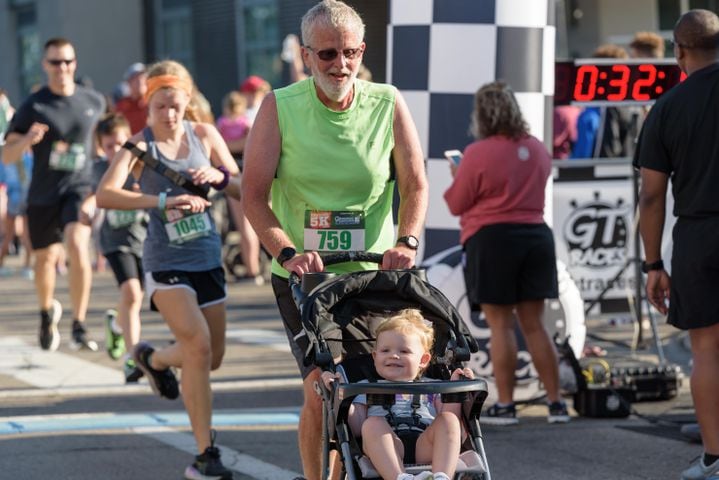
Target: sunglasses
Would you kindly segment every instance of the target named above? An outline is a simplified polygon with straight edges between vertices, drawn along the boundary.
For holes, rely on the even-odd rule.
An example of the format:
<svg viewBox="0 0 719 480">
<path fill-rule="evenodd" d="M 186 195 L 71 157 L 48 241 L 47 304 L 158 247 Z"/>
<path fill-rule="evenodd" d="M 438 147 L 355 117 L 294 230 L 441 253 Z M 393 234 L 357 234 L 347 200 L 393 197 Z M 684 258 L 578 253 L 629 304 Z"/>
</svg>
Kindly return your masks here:
<svg viewBox="0 0 719 480">
<path fill-rule="evenodd" d="M 75 59 L 47 59 L 47 62 L 51 65 L 56 67 L 61 65 L 64 64 L 68 66 L 75 62 Z"/>
<path fill-rule="evenodd" d="M 359 47 L 355 48 L 344 49 L 340 51 L 336 49 L 315 50 L 311 47 L 307 46 L 305 47 L 316 53 L 319 59 L 325 61 L 332 61 L 336 59 L 340 53 L 348 60 L 354 59 L 363 52 L 363 48 Z"/>
</svg>

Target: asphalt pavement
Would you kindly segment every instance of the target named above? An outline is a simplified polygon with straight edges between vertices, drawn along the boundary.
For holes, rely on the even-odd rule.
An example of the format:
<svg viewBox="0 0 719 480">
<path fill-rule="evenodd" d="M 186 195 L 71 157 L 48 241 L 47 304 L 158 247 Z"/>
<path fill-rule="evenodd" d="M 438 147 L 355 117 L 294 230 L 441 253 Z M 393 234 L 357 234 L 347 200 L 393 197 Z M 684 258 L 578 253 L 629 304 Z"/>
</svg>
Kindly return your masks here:
<svg viewBox="0 0 719 480">
<path fill-rule="evenodd" d="M 67 310 L 60 325 L 62 343 L 58 352 L 44 352 L 37 347 L 38 311 L 32 282 L 17 276 L 0 278 L 0 479 L 180 479 L 195 450 L 181 400 L 169 401 L 155 397 L 144 380 L 136 385 L 124 385 L 120 361 L 111 360 L 104 350 L 104 312 L 117 301 L 117 289 L 111 273 L 95 273 L 88 319 L 89 332 L 100 343 L 100 352 L 74 351 L 67 346 L 71 319 Z M 236 479 L 290 480 L 301 472 L 296 436 L 302 393 L 269 285 L 229 283 L 227 354 L 223 366 L 212 374 L 215 425 L 225 464 L 234 470 Z M 701 445 L 688 443 L 679 435 L 679 426 L 695 419 L 686 376 L 677 396 L 668 400 L 634 402 L 632 415 L 627 418 L 590 418 L 574 416 L 568 425 L 548 425 L 545 406 L 529 405 L 519 408 L 520 425 L 512 427 L 483 426 L 485 444 L 493 479 L 627 479 L 678 479 L 681 471 L 701 452 Z M 606 349 L 608 363 L 658 362 L 653 348 L 631 349 L 632 326 L 604 318 L 589 318 L 589 343 Z M 689 355 L 684 336 L 668 327 L 660 326 L 661 343 L 668 361 L 689 373 Z M 171 341 L 171 335 L 158 314 L 149 311 L 146 299 L 143 311 L 143 339 L 160 345 Z M 56 297 L 69 309 L 67 278 L 59 277 Z M 18 267 L 18 257 L 10 257 L 8 265 Z"/>
</svg>

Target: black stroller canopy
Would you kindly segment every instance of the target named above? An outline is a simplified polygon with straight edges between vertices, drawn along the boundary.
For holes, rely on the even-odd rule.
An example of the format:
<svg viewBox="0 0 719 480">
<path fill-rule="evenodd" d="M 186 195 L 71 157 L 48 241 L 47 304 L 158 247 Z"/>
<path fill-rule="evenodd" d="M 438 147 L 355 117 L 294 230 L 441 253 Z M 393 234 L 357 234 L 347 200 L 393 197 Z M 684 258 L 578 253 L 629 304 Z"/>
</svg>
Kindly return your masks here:
<svg viewBox="0 0 719 480">
<path fill-rule="evenodd" d="M 371 270 L 340 275 L 318 286 L 302 303 L 302 323 L 310 341 L 310 350 L 307 354 L 307 360 L 314 360 L 318 348 L 326 351 L 325 341 L 342 341 L 346 353 L 369 352 L 373 333 L 377 325 L 389 315 L 406 308 L 416 308 L 422 311 L 425 318 L 433 323 L 435 332 L 434 355 L 443 355 L 450 341 L 455 361 L 469 360 L 470 352 L 478 351 L 478 346 L 456 309 L 439 290 L 421 278 L 421 270 Z M 363 347 L 349 348 L 347 342 L 366 342 Z"/>
</svg>

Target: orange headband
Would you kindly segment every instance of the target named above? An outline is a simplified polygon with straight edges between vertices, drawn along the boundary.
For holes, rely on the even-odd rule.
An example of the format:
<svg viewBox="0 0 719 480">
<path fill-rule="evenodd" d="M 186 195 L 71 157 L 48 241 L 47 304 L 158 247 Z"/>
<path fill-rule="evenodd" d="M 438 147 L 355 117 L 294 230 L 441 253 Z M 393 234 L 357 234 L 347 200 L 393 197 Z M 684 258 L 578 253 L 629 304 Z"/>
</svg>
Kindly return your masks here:
<svg viewBox="0 0 719 480">
<path fill-rule="evenodd" d="M 147 90 L 144 97 L 145 102 L 148 103 L 152 95 L 160 89 L 165 88 L 172 88 L 181 90 L 186 92 L 189 98 L 192 94 L 192 82 L 173 75 L 160 75 L 158 76 L 154 76 L 147 79 Z"/>
</svg>

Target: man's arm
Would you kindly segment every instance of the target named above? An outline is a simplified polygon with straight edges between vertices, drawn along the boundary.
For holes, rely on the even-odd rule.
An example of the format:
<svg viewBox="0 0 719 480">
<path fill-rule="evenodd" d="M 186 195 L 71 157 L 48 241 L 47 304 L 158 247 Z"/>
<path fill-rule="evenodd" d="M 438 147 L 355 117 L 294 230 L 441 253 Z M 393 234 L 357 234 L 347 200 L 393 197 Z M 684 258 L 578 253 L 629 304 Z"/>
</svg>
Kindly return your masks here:
<svg viewBox="0 0 719 480">
<path fill-rule="evenodd" d="M 400 200 L 399 211 L 398 238 L 407 235 L 420 236 L 424 224 L 428 201 L 428 187 L 425 170 L 424 159 L 416 129 L 408 108 L 401 94 L 397 93 L 393 127 L 395 144 L 393 154 Z M 414 264 L 416 252 L 403 245 L 399 244 L 385 253 L 382 267 L 386 269 L 399 268 L 411 268 Z"/>
<path fill-rule="evenodd" d="M 29 130 L 24 134 L 14 132 L 8 133 L 5 140 L 6 142 L 2 150 L 2 160 L 4 164 L 10 164 L 15 163 L 21 160 L 23 151 L 32 146 L 40 142 L 43 138 L 48 129 L 47 125 L 36 122 L 31 125 Z"/>
<path fill-rule="evenodd" d="M 652 263 L 661 259 L 661 244 L 665 218 L 667 183 L 668 185 L 668 175 L 662 172 L 642 167 L 640 171 L 641 179 L 641 186 L 639 194 L 639 207 L 640 221 L 639 226 L 645 252 L 645 259 L 647 263 Z M 662 313 L 666 313 L 667 309 L 665 301 L 669 299 L 670 280 L 665 270 L 649 271 L 646 288 L 649 301 L 654 306 Z"/>
<path fill-rule="evenodd" d="M 282 228 L 278 219 L 268 204 L 269 194 L 278 164 L 281 151 L 281 137 L 279 127 L 275 95 L 271 92 L 264 99 L 248 137 L 243 158 L 244 164 L 241 187 L 242 191 L 242 200 L 245 214 L 265 248 L 276 258 L 284 247 L 297 248 Z M 297 255 L 284 263 L 283 267 L 298 274 L 324 270 L 321 261 L 316 251 Z"/>
</svg>

